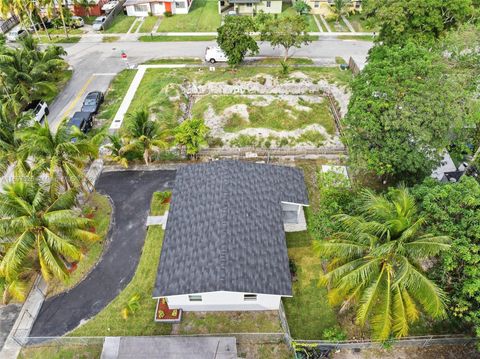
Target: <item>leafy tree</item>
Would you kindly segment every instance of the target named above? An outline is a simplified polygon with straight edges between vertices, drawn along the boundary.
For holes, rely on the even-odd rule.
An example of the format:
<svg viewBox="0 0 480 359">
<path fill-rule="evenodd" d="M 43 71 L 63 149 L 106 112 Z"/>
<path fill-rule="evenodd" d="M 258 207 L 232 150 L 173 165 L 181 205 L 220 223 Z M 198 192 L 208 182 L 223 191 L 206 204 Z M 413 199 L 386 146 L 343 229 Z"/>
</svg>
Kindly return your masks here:
<svg viewBox="0 0 480 359">
<path fill-rule="evenodd" d="M 432 179 L 428 179 L 422 184 L 415 187 L 413 193 L 421 204 L 421 214 L 426 218 L 427 229 L 435 234 L 441 233 L 449 235 L 453 238 L 451 250 L 444 253 L 442 261 L 437 265 L 436 274 L 443 287 L 448 293 L 451 300 L 450 311 L 452 316 L 474 326 L 476 333 L 480 338 L 480 250 L 480 184 L 472 177 L 463 176 L 459 183 L 440 183 Z"/>
<path fill-rule="evenodd" d="M 185 147 L 187 155 L 196 158 L 196 156 L 199 151 L 201 146 L 207 144 L 207 140 L 206 140 L 209 130 L 209 129 L 204 123 L 203 119 L 193 119 L 182 122 L 178 127 L 175 132 L 175 142 L 179 145 Z"/>
<path fill-rule="evenodd" d="M 311 8 L 305 1 L 301 0 L 296 0 L 293 5 L 293 8 L 297 13 L 302 15 L 307 14 L 311 11 Z"/>
<path fill-rule="evenodd" d="M 140 151 L 143 155 L 146 166 L 150 164 L 153 153 L 168 148 L 168 131 L 162 130 L 158 122 L 150 120 L 148 111 L 145 108 L 136 112 L 127 115 L 126 127 L 122 134 L 125 142 L 126 143 L 120 151 L 120 154 L 124 154 L 130 152 Z"/>
<path fill-rule="evenodd" d="M 429 174 L 440 162 L 442 151 L 455 139 L 462 138 L 466 132 L 468 108 L 465 104 L 466 91 L 455 76 L 450 76 L 449 69 L 440 55 L 410 42 L 404 46 L 376 46 L 370 51 L 369 62 L 362 72 L 355 79 L 352 86 L 353 93 L 349 103 L 348 112 L 343 121 L 344 127 L 344 140 L 349 147 L 351 163 L 359 169 L 370 171 L 385 179 L 389 178 L 411 181 Z"/>
<path fill-rule="evenodd" d="M 228 65 L 235 66 L 242 62 L 247 53 L 256 54 L 260 51 L 254 38 L 249 34 L 255 30 L 255 24 L 252 18 L 241 16 L 227 16 L 223 25 L 218 28 L 218 33 L 217 42 L 219 46 L 226 55 L 228 59 Z"/>
<path fill-rule="evenodd" d="M 264 27 L 262 27 L 261 36 L 261 41 L 269 41 L 273 47 L 282 46 L 285 50 L 284 61 L 287 61 L 290 48 L 295 47 L 300 48 L 301 46 L 310 42 L 310 38 L 307 33 L 308 29 L 308 23 L 305 17 L 300 15 L 295 15 L 293 16 L 289 16 L 273 18 L 266 22 Z"/>
<path fill-rule="evenodd" d="M 350 0 L 334 0 L 332 9 L 336 16 L 336 22 L 338 23 L 340 19 L 343 15 L 347 14 L 350 6 L 351 5 Z"/>
<path fill-rule="evenodd" d="M 342 227 L 342 231 L 335 233 L 329 240 L 319 241 L 314 245 L 316 250 L 322 257 L 332 259 L 327 273 L 320 280 L 325 284 L 329 284 L 333 288 L 329 293 L 329 300 L 334 304 L 342 304 L 341 312 L 355 303 L 356 307 L 356 322 L 363 327 L 368 322 L 374 338 L 383 341 L 388 339 L 392 334 L 398 337 L 407 336 L 411 322 L 417 321 L 421 309 L 434 318 L 444 317 L 445 313 L 445 294 L 425 275 L 421 265 L 422 261 L 449 249 L 449 238 L 421 232 L 426 219 L 417 215 L 415 202 L 412 195 L 404 187 L 391 192 L 389 197 L 380 196 L 366 190 L 362 193 L 359 217 L 340 213 L 336 218 Z"/>
<path fill-rule="evenodd" d="M 90 0 L 74 0 L 74 3 L 84 9 L 85 12 L 87 16 L 90 16 L 90 11 L 91 7 L 95 6 L 96 3 L 94 1 Z"/>
<path fill-rule="evenodd" d="M 60 126 L 55 133 L 50 127 L 47 120 L 42 124 L 36 123 L 35 125 L 22 131 L 18 136 L 22 140 L 21 151 L 35 160 L 31 170 L 36 174 L 43 173 L 48 175 L 53 184 L 58 180 L 62 183 L 65 190 L 83 188 L 86 180 L 86 176 L 84 172 L 85 165 L 87 160 L 98 155 L 98 145 L 103 135 L 101 134 L 97 137 L 91 138 L 83 137 L 78 129 L 68 128 L 65 123 Z M 77 139 L 72 142 L 72 138 Z"/>
<path fill-rule="evenodd" d="M 84 242 L 94 241 L 98 239 L 97 235 L 86 230 L 93 224 L 89 219 L 81 217 L 78 211 L 72 209 L 75 203 L 76 193 L 73 189 L 60 194 L 51 192 L 36 181 L 32 180 L 23 182 L 19 181 L 5 185 L 0 196 L 0 230 L 4 255 L 0 263 L 0 276 L 8 292 L 4 297 L 12 295 L 22 300 L 25 286 L 22 282 L 22 274 L 30 269 L 31 264 L 38 269 L 46 280 L 53 278 L 66 279 L 68 275 L 66 262 L 79 260 L 82 255 L 79 246 Z"/>
<path fill-rule="evenodd" d="M 440 0 L 405 0 L 401 1 L 393 0 L 366 0 L 363 5 L 363 10 L 367 17 L 373 18 L 373 20 L 380 28 L 378 40 L 385 44 L 393 44 L 404 43 L 409 40 L 424 41 L 431 41 L 438 38 L 447 31 L 471 19 L 474 14 L 474 10 L 471 0 L 450 0 L 446 1 Z"/>
<path fill-rule="evenodd" d="M 120 136 L 116 135 L 109 135 L 108 137 L 111 142 L 104 147 L 111 152 L 105 157 L 108 159 L 119 164 L 124 168 L 128 168 L 128 158 L 125 152 L 122 150 L 126 144 Z"/>
</svg>

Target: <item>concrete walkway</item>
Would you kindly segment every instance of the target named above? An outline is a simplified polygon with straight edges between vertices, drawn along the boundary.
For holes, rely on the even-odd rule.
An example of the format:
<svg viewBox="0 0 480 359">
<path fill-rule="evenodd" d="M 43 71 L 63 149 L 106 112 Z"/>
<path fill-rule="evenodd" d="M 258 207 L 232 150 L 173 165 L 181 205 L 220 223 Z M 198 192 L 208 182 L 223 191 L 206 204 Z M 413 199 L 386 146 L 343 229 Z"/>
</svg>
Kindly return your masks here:
<svg viewBox="0 0 480 359">
<path fill-rule="evenodd" d="M 332 33 L 331 29 L 328 24 L 324 17 L 320 14 L 319 16 L 325 28 L 330 35 L 337 34 L 338 33 L 336 33 Z M 339 33 L 338 34 L 342 34 L 344 33 Z"/>
<path fill-rule="evenodd" d="M 318 21 L 318 17 L 317 15 L 313 15 L 314 20 L 319 30 L 319 31 L 323 33 L 324 31 L 322 26 L 319 20 Z"/>
<path fill-rule="evenodd" d="M 166 64 L 164 65 L 139 65 L 135 76 L 131 83 L 129 88 L 114 118 L 110 127 L 110 131 L 114 131 L 119 130 L 121 126 L 125 115 L 128 110 L 138 88 L 142 80 L 147 69 L 152 68 L 182 68 L 188 66 L 184 64 L 174 64 L 170 65 Z"/>
<path fill-rule="evenodd" d="M 183 359 L 187 358 L 204 359 L 237 359 L 236 337 L 200 337 L 172 336 L 170 337 L 106 337 L 104 343 L 101 359 L 131 359 L 129 358 L 142 359 L 158 358 L 167 359 Z"/>
<path fill-rule="evenodd" d="M 348 19 L 343 15 L 341 17 L 345 24 L 349 30 L 350 32 L 354 33 L 356 32 L 354 28 Z"/>
</svg>

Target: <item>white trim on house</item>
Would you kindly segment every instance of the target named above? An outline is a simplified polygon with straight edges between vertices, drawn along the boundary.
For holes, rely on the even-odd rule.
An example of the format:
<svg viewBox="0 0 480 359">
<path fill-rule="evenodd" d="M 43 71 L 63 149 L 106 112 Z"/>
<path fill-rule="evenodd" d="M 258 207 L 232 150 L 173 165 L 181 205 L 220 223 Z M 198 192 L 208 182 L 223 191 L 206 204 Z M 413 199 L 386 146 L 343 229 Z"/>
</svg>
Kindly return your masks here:
<svg viewBox="0 0 480 359">
<path fill-rule="evenodd" d="M 127 2 L 125 6 L 128 16 L 146 17 L 150 14 L 154 16 L 160 16 L 164 14 L 167 8 L 165 3 L 170 3 L 171 10 L 172 14 L 187 14 L 194 0 L 169 0 L 165 1 L 159 0 L 146 0 L 144 1 L 138 1 L 137 3 L 133 4 Z"/>
<path fill-rule="evenodd" d="M 279 308 L 282 296 L 278 295 L 255 293 L 243 292 L 215 291 L 214 292 L 196 293 L 182 294 L 184 295 L 165 296 L 170 309 L 181 309 L 185 311 L 251 311 L 260 310 L 278 310 Z M 201 296 L 201 300 L 190 301 L 188 296 Z M 249 298 L 245 299 L 245 295 L 257 295 L 255 300 Z M 287 298 L 292 296 L 283 296 Z"/>
</svg>

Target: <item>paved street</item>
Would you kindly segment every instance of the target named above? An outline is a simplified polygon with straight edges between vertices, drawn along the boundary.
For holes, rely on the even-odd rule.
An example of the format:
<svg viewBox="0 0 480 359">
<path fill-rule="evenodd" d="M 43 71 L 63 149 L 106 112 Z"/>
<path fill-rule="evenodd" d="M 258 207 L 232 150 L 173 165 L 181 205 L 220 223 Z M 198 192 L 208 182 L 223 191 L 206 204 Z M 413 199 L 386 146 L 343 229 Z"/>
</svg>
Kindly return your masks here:
<svg viewBox="0 0 480 359">
<path fill-rule="evenodd" d="M 175 171 L 156 170 L 158 171 L 128 171 L 103 173 L 99 179 L 96 187 L 99 192 L 109 195 L 114 203 L 113 220 L 113 225 L 108 236 L 108 241 L 101 259 L 92 271 L 75 287 L 68 292 L 56 296 L 45 301 L 35 322 L 30 335 L 34 337 L 61 336 L 77 327 L 81 321 L 91 318 L 101 310 L 121 292 L 131 280 L 137 267 L 144 243 L 146 232 L 146 222 L 153 192 L 171 189 L 174 183 Z"/>
<path fill-rule="evenodd" d="M 105 91 L 108 87 L 110 82 L 117 73 L 126 67 L 125 61 L 120 58 L 122 49 L 128 54 L 128 62 L 132 64 L 139 64 L 153 58 L 174 57 L 203 57 L 206 46 L 211 46 L 216 43 L 212 41 L 200 42 L 155 42 L 151 43 L 139 42 L 124 42 L 104 43 L 95 41 L 90 38 L 85 38 L 77 44 L 65 44 L 64 46 L 68 53 L 67 60 L 74 69 L 73 77 L 62 93 L 51 106 L 50 124 L 54 127 L 58 126 L 61 119 L 71 116 L 74 112 L 79 110 L 84 97 L 87 92 L 95 90 Z M 291 50 L 292 56 L 303 57 L 309 57 L 316 59 L 332 60 L 338 56 L 346 58 L 350 56 L 365 57 L 373 43 L 364 41 L 344 40 L 339 40 L 332 38 L 324 38 L 300 49 Z M 274 50 L 269 44 L 261 43 L 259 56 L 283 56 L 283 50 L 279 48 Z"/>
</svg>

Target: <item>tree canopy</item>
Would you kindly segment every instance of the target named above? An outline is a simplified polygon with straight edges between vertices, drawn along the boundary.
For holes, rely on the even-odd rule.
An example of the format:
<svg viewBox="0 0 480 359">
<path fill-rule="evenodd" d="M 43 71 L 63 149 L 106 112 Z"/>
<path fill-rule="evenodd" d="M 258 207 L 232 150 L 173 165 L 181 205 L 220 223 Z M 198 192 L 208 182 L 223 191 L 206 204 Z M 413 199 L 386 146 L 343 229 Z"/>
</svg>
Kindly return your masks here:
<svg viewBox="0 0 480 359">
<path fill-rule="evenodd" d="M 451 301 L 450 308 L 450 314 L 473 326 L 480 337 L 480 201 L 480 185 L 473 177 L 463 176 L 459 183 L 442 183 L 429 179 L 422 184 L 415 187 L 412 192 L 419 201 L 421 213 L 426 218 L 427 230 L 433 233 L 449 235 L 452 239 L 452 249 L 443 253 L 443 258 L 436 268 L 436 276 L 449 295 Z"/>
<path fill-rule="evenodd" d="M 218 33 L 217 42 L 219 46 L 226 55 L 228 59 L 228 64 L 232 66 L 237 65 L 242 62 L 247 53 L 257 54 L 259 50 L 258 46 L 254 38 L 249 34 L 255 30 L 255 24 L 252 18 L 244 16 L 227 16 L 223 25 L 218 28 Z"/>
<path fill-rule="evenodd" d="M 450 71 L 442 56 L 437 52 L 410 42 L 405 45 L 382 46 L 378 45 L 371 50 L 368 63 L 365 68 L 355 79 L 352 86 L 353 93 L 348 108 L 348 113 L 344 119 L 345 133 L 344 139 L 349 148 L 351 165 L 364 170 L 371 171 L 379 176 L 411 181 L 429 174 L 439 164 L 442 152 L 453 140 L 463 136 L 468 110 L 466 104 L 467 91 L 455 76 L 450 76 Z"/>
<path fill-rule="evenodd" d="M 387 45 L 392 44 L 406 43 L 410 40 L 429 42 L 437 39 L 447 31 L 460 25 L 474 18 L 475 11 L 471 0 L 424 0 L 420 1 L 416 0 L 366 0 L 363 4 L 363 11 L 368 17 L 373 18 L 373 22 L 380 27 L 380 31 L 378 40 Z"/>
</svg>

